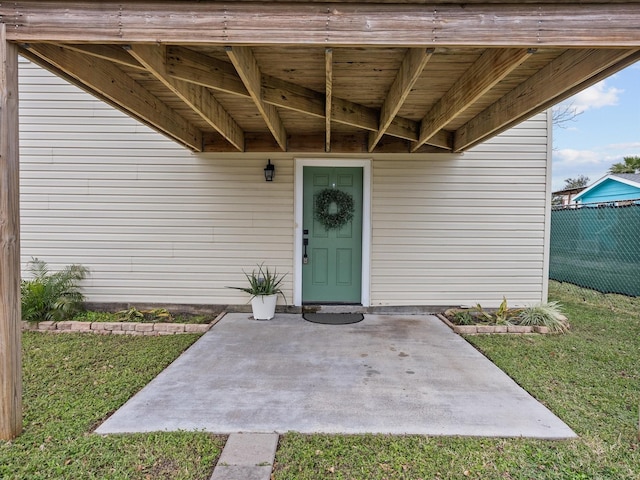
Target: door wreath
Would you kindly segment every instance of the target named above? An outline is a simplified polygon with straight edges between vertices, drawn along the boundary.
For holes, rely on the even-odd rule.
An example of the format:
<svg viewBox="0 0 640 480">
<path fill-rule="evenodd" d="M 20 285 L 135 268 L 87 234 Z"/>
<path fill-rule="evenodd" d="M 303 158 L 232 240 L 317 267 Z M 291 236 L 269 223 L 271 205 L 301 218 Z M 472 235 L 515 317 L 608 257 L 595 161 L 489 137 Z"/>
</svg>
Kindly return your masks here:
<svg viewBox="0 0 640 480">
<path fill-rule="evenodd" d="M 314 215 L 316 220 L 322 224 L 328 230 L 339 229 L 352 219 L 354 215 L 354 201 L 352 195 L 346 192 L 336 189 L 328 188 L 316 193 Z M 330 212 L 332 204 L 336 204 L 337 210 L 334 214 Z"/>
</svg>

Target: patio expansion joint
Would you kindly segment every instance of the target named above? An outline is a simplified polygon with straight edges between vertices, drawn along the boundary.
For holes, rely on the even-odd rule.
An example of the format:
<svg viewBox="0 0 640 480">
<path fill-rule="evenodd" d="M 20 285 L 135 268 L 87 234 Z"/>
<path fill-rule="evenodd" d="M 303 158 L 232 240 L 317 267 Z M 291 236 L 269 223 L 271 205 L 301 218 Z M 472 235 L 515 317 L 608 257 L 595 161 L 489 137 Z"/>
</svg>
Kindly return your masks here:
<svg viewBox="0 0 640 480">
<path fill-rule="evenodd" d="M 234 433 L 229 436 L 227 441 L 212 475 L 211 480 L 270 480 L 279 436 L 275 433 Z"/>
</svg>

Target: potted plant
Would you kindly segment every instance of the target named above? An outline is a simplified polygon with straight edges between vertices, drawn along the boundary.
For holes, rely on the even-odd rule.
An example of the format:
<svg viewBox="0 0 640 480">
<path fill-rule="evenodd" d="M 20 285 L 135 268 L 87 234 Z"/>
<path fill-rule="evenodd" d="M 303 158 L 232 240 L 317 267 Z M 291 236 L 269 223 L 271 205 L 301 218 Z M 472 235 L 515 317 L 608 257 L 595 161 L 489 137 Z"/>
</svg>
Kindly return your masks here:
<svg viewBox="0 0 640 480">
<path fill-rule="evenodd" d="M 263 264 L 259 264 L 257 271 L 253 270 L 250 275 L 243 271 L 249 283 L 248 287 L 228 287 L 246 292 L 252 295 L 250 300 L 252 307 L 253 317 L 257 320 L 268 320 L 274 317 L 277 300 L 277 295 L 282 295 L 286 304 L 286 298 L 280 287 L 280 285 L 287 273 L 282 275 L 278 274 L 275 268 L 271 270 Z"/>
</svg>

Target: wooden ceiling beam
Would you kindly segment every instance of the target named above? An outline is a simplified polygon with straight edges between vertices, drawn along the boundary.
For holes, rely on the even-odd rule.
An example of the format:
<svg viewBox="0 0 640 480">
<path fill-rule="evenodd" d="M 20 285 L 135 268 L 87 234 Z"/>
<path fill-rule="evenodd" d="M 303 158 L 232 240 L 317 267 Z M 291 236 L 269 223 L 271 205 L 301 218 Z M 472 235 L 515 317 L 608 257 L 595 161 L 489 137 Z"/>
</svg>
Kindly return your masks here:
<svg viewBox="0 0 640 480">
<path fill-rule="evenodd" d="M 332 153 L 368 154 L 368 132 L 360 131 L 345 133 L 334 131 L 331 140 Z M 313 134 L 289 135 L 287 140 L 288 152 L 297 153 L 317 153 L 323 150 L 326 143 L 324 132 Z M 281 148 L 275 141 L 270 133 L 246 132 L 245 137 L 245 153 L 263 153 L 280 152 Z M 406 154 L 410 153 L 411 142 L 395 137 L 385 136 L 376 147 L 374 153 L 395 153 Z M 221 139 L 217 134 L 205 133 L 204 152 L 229 152 L 229 144 Z M 445 150 L 425 144 L 417 153 L 450 153 L 450 150 Z"/>
<path fill-rule="evenodd" d="M 325 50 L 325 152 L 331 152 L 331 133 L 332 103 L 333 79 L 333 51 L 330 47 Z"/>
<path fill-rule="evenodd" d="M 22 42 L 101 43 L 132 43 L 143 42 L 189 44 L 247 45 L 271 44 L 372 46 L 376 45 L 425 47 L 452 46 L 492 46 L 511 47 L 559 46 L 588 48 L 634 47 L 640 44 L 640 11 L 637 2 L 564 3 L 556 2 L 509 2 L 489 1 L 481 3 L 458 2 L 431 4 L 423 2 L 400 4 L 381 4 L 377 2 L 340 3 L 339 8 L 328 8 L 323 3 L 264 2 L 138 1 L 120 2 L 112 1 L 90 2 L 85 1 L 47 2 L 36 0 L 0 2 L 0 16 L 7 27 L 7 40 Z"/>
<path fill-rule="evenodd" d="M 485 51 L 480 57 L 455 83 L 424 117 L 421 122 L 419 137 L 412 150 L 416 151 L 441 129 L 445 127 L 448 123 L 463 112 L 533 54 L 533 49 L 495 49 Z"/>
<path fill-rule="evenodd" d="M 459 152 L 465 150 L 490 137 L 498 134 L 516 124 L 593 84 L 638 60 L 637 50 L 623 49 L 590 49 L 586 50 L 568 50 L 465 124 L 454 133 L 454 151 Z"/>
<path fill-rule="evenodd" d="M 123 49 L 122 46 L 116 45 L 104 45 L 82 44 L 65 44 L 64 48 L 81 53 L 93 56 L 141 71 L 146 71 L 145 67 Z"/>
<path fill-rule="evenodd" d="M 298 112 L 319 118 L 325 118 L 325 95 L 305 87 L 274 77 L 262 75 L 262 88 L 263 98 L 265 102 L 275 106 Z"/>
<path fill-rule="evenodd" d="M 248 90 L 232 64 L 209 56 L 181 46 L 167 46 L 167 72 L 174 78 L 194 83 L 226 93 L 243 96 L 250 97 Z"/>
<path fill-rule="evenodd" d="M 139 119 L 182 144 L 195 151 L 202 151 L 202 134 L 199 129 L 182 117 L 130 77 L 111 62 L 94 57 L 84 55 L 58 46 L 45 44 L 32 44 L 25 46 L 27 50 L 81 83 L 100 95 L 125 112 L 129 112 Z"/>
<path fill-rule="evenodd" d="M 284 126 L 275 106 L 264 102 L 262 92 L 262 75 L 258 64 L 250 48 L 248 47 L 226 47 L 226 52 L 237 71 L 241 79 L 273 136 L 283 151 L 286 151 L 286 140 L 287 134 Z"/>
<path fill-rule="evenodd" d="M 236 122 L 216 99 L 209 90 L 204 87 L 172 78 L 168 75 L 166 67 L 166 47 L 143 44 L 132 45 L 128 52 L 134 58 L 170 90 L 183 101 L 237 149 L 242 152 L 244 148 L 244 133 Z"/>
<path fill-rule="evenodd" d="M 424 68 L 433 54 L 434 49 L 421 49 L 409 49 L 405 55 L 397 74 L 382 105 L 380 113 L 379 126 L 378 130 L 369 134 L 369 151 L 372 152 L 377 144 L 390 126 L 393 120 L 404 103 L 415 83 L 421 75 Z"/>
<path fill-rule="evenodd" d="M 326 107 L 326 95 L 311 89 L 290 82 L 262 74 L 262 99 L 265 103 L 292 110 L 319 118 L 325 118 L 328 110 L 331 114 L 331 121 L 352 126 L 370 131 L 377 131 L 379 127 L 379 112 L 374 109 L 331 95 L 331 109 Z M 213 89 L 249 98 L 249 93 L 243 82 L 230 64 L 182 47 L 167 47 L 168 65 L 167 70 L 172 77 L 204 86 Z M 418 138 L 419 125 L 416 121 L 395 116 L 392 120 L 385 133 L 389 135 L 415 142 Z M 452 149 L 451 137 L 448 132 L 440 132 L 424 143 L 441 148 Z"/>
</svg>

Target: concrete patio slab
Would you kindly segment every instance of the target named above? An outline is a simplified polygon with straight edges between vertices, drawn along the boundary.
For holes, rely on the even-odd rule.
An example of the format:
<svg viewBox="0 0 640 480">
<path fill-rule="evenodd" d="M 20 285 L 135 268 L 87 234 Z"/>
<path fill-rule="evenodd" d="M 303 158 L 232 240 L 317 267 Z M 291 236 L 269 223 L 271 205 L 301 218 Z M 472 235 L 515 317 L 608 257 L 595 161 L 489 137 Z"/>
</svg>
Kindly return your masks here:
<svg viewBox="0 0 640 480">
<path fill-rule="evenodd" d="M 254 321 L 246 313 L 229 314 L 96 430 L 100 434 L 131 432 L 201 430 L 225 434 L 238 432 L 369 433 L 519 437 L 556 439 L 576 437 L 572 430 L 463 339 L 432 315 L 366 315 L 364 321 L 350 325 L 324 325 L 307 322 L 299 315 L 280 314 L 270 321 Z"/>
</svg>

